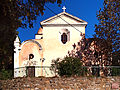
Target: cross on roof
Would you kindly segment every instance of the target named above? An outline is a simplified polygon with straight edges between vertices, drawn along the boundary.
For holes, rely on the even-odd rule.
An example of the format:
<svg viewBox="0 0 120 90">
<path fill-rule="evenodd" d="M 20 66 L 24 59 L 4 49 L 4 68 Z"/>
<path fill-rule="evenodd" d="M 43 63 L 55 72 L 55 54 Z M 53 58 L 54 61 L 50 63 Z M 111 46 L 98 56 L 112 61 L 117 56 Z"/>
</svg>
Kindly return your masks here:
<svg viewBox="0 0 120 90">
<path fill-rule="evenodd" d="M 63 8 L 62 8 L 65 13 L 66 8 L 64 5 Z"/>
</svg>

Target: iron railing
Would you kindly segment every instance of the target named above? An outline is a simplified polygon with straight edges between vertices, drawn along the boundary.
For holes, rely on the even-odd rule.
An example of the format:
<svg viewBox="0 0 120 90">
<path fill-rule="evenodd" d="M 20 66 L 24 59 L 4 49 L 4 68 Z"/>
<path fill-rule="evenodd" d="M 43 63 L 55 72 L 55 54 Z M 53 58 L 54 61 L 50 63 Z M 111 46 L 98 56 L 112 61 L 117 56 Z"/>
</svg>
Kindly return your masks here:
<svg viewBox="0 0 120 90">
<path fill-rule="evenodd" d="M 80 70 L 81 70 L 81 74 L 79 75 L 84 75 L 82 76 L 87 75 L 100 76 L 104 75 L 105 76 L 120 76 L 120 66 L 103 66 L 105 67 L 97 66 L 82 66 Z M 50 66 L 34 66 L 35 70 L 35 76 L 37 77 L 41 76 L 50 77 L 57 75 L 57 69 L 53 70 L 52 71 Z M 27 68 L 28 67 L 18 67 L 20 68 L 15 68 L 14 71 L 14 77 L 20 77 L 27 76 L 27 71 L 28 73 Z"/>
</svg>

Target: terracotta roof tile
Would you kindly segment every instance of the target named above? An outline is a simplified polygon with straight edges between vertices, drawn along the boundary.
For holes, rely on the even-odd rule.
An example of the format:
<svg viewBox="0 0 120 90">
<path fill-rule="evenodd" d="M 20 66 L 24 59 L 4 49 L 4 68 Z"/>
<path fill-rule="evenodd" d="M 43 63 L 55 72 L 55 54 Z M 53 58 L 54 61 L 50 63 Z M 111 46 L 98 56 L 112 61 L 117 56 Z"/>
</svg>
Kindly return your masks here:
<svg viewBox="0 0 120 90">
<path fill-rule="evenodd" d="M 41 34 L 43 30 L 44 29 L 40 28 L 39 29 L 37 34 Z"/>
</svg>

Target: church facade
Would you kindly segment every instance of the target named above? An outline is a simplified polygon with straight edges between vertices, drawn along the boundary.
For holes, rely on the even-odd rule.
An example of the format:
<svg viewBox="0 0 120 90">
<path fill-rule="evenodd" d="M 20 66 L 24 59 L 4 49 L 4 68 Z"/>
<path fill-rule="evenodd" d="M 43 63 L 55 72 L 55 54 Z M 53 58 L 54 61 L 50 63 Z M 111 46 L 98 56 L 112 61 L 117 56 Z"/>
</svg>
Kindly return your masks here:
<svg viewBox="0 0 120 90">
<path fill-rule="evenodd" d="M 20 45 L 20 41 L 17 35 L 15 42 L 14 40 L 14 44 L 15 47 L 14 52 L 14 77 L 33 76 L 37 77 L 40 76 L 51 77 L 55 75 L 55 73 L 54 72 L 50 70 L 50 68 L 52 61 L 58 58 L 64 58 L 67 54 L 68 56 L 68 51 L 71 51 L 73 48 L 72 44 L 79 42 L 81 38 L 80 36 L 81 32 L 83 34 L 85 34 L 85 29 L 87 25 L 87 22 L 80 19 L 70 14 L 65 12 L 65 9 L 63 12 L 47 19 L 41 22 L 40 21 L 41 26 L 38 32 L 35 36 L 35 39 L 28 40 L 23 42 Z"/>
</svg>

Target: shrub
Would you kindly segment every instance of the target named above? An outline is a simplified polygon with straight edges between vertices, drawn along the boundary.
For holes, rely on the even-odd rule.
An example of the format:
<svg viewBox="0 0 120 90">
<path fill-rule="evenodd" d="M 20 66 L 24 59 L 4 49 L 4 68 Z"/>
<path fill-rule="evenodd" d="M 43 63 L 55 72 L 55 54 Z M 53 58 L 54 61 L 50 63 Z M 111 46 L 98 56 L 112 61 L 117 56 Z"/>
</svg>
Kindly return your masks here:
<svg viewBox="0 0 120 90">
<path fill-rule="evenodd" d="M 0 73 L 0 79 L 3 80 L 9 79 L 12 78 L 12 70 L 8 70 L 2 69 Z"/>
<path fill-rule="evenodd" d="M 113 67 L 112 70 L 112 76 L 120 76 L 120 67 Z"/>
<path fill-rule="evenodd" d="M 56 72 L 61 76 L 74 76 L 74 75 L 78 76 L 82 76 L 86 75 L 87 69 L 88 68 L 82 67 L 82 64 L 79 58 L 67 57 L 64 58 L 64 59 L 60 61 L 60 59 L 54 60 L 52 65 L 52 69 L 56 71 L 54 72 Z"/>
</svg>

